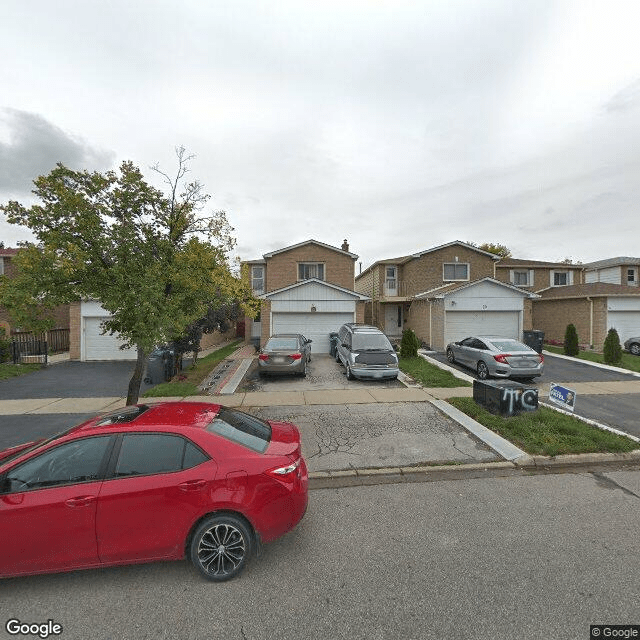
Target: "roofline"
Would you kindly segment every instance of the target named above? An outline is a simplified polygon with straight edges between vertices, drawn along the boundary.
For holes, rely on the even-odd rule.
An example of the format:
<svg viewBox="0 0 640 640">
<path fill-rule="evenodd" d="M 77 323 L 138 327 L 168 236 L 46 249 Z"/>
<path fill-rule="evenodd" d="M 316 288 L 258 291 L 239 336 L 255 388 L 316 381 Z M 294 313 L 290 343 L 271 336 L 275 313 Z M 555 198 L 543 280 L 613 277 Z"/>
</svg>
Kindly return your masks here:
<svg viewBox="0 0 640 640">
<path fill-rule="evenodd" d="M 371 300 L 371 298 L 362 294 L 316 278 L 312 278 L 310 279 L 304 280 L 257 296 L 260 299 L 267 299 L 274 295 L 311 283 L 317 283 L 322 285 L 344 293 L 350 294 L 362 301 L 366 301 Z"/>
<path fill-rule="evenodd" d="M 359 256 L 348 251 L 342 249 L 313 239 L 309 239 L 300 243 L 282 248 L 268 253 L 263 254 L 263 258 L 269 258 L 280 253 L 298 248 L 308 244 L 315 244 L 324 248 L 332 250 L 350 256 L 353 260 L 357 260 Z"/>
<path fill-rule="evenodd" d="M 438 291 L 455 283 L 451 283 L 413 296 L 414 299 L 443 298 L 450 293 L 460 291 L 483 282 L 490 282 L 515 291 L 530 299 L 540 298 L 541 296 L 536 293 L 523 290 L 522 288 L 500 281 L 490 277 L 485 277 L 450 289 L 437 295 L 433 295 Z"/>
<path fill-rule="evenodd" d="M 363 276 L 375 266 L 383 264 L 404 264 L 413 259 L 416 259 L 422 256 L 435 251 L 457 245 L 473 250 L 488 257 L 491 257 L 495 262 L 499 262 L 501 258 L 497 255 L 490 252 L 487 252 L 464 242 L 456 240 L 436 247 L 397 258 L 392 258 L 377 260 L 359 274 L 355 276 L 356 280 Z"/>
</svg>

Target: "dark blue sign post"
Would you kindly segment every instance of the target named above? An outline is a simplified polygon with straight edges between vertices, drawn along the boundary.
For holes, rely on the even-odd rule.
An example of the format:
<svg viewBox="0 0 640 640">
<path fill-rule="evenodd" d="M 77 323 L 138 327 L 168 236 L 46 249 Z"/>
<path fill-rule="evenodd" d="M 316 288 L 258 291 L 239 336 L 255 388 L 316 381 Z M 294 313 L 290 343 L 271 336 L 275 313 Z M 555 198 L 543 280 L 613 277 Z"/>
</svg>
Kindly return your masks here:
<svg viewBox="0 0 640 640">
<path fill-rule="evenodd" d="M 576 398 L 576 393 L 575 391 L 561 386 L 551 382 L 549 394 L 549 400 L 555 404 L 560 406 L 570 411 L 574 411 Z"/>
</svg>

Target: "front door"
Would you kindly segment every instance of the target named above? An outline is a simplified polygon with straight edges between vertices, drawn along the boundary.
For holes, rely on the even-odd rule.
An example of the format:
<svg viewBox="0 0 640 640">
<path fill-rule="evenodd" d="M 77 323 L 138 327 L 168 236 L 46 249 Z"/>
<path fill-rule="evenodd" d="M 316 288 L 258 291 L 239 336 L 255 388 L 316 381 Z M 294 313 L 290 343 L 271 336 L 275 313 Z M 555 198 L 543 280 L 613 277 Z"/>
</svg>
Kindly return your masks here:
<svg viewBox="0 0 640 640">
<path fill-rule="evenodd" d="M 397 305 L 385 304 L 385 326 L 384 331 L 387 336 L 400 336 L 402 333 L 402 305 Z"/>
</svg>

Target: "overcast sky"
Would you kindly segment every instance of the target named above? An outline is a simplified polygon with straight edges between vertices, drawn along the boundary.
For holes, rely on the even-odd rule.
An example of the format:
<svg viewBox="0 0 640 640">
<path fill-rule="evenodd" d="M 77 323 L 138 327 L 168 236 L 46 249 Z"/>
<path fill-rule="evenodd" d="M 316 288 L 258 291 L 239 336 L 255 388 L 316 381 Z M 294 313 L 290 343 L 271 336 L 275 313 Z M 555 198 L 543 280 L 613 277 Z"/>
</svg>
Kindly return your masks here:
<svg viewBox="0 0 640 640">
<path fill-rule="evenodd" d="M 214 209 L 224 209 L 236 231 L 239 257 L 247 259 L 311 238 L 339 247 L 345 237 L 363 265 L 456 240 L 503 243 L 519 258 L 592 261 L 621 255 L 640 256 L 640 3 L 636 0 L 275 0 L 111 0 L 99 3 L 85 0 L 7 0 L 3 2 L 0 35 L 0 203 L 14 198 L 28 203 L 33 179 L 50 171 L 59 160 L 76 169 L 106 170 L 130 159 L 153 181 L 152 165 L 175 169 L 175 146 L 183 145 L 194 155 L 191 175 L 204 183 Z M 0 239 L 9 247 L 30 236 L 0 217 Z"/>
</svg>

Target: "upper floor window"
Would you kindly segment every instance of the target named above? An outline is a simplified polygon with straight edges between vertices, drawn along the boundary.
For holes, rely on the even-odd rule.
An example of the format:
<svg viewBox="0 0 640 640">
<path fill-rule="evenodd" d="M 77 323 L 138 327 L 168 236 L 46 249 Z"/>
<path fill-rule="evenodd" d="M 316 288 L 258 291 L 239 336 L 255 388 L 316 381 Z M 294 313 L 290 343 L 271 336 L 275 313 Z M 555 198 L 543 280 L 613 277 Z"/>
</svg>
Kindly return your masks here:
<svg viewBox="0 0 640 640">
<path fill-rule="evenodd" d="M 636 281 L 636 273 L 635 269 L 631 268 L 627 270 L 627 283 L 630 284 L 634 284 Z M 2 272 L 0 268 L 0 273 Z"/>
<path fill-rule="evenodd" d="M 385 291 L 388 293 L 393 293 L 397 291 L 397 270 L 396 266 L 386 266 L 385 271 Z"/>
<path fill-rule="evenodd" d="M 571 277 L 570 272 L 566 271 L 552 271 L 553 279 L 553 286 L 565 286 L 571 284 Z"/>
<path fill-rule="evenodd" d="M 464 281 L 469 280 L 469 263 L 444 263 L 443 268 L 443 281 Z"/>
<path fill-rule="evenodd" d="M 325 280 L 324 265 L 323 263 L 298 263 L 298 280 L 305 280 L 314 278 L 321 280 Z"/>
<path fill-rule="evenodd" d="M 530 270 L 512 270 L 511 283 L 517 286 L 532 286 L 532 278 L 530 278 Z"/>
<path fill-rule="evenodd" d="M 257 294 L 260 294 L 264 292 L 264 266 L 252 266 L 251 275 L 251 281 L 252 291 Z"/>
</svg>

